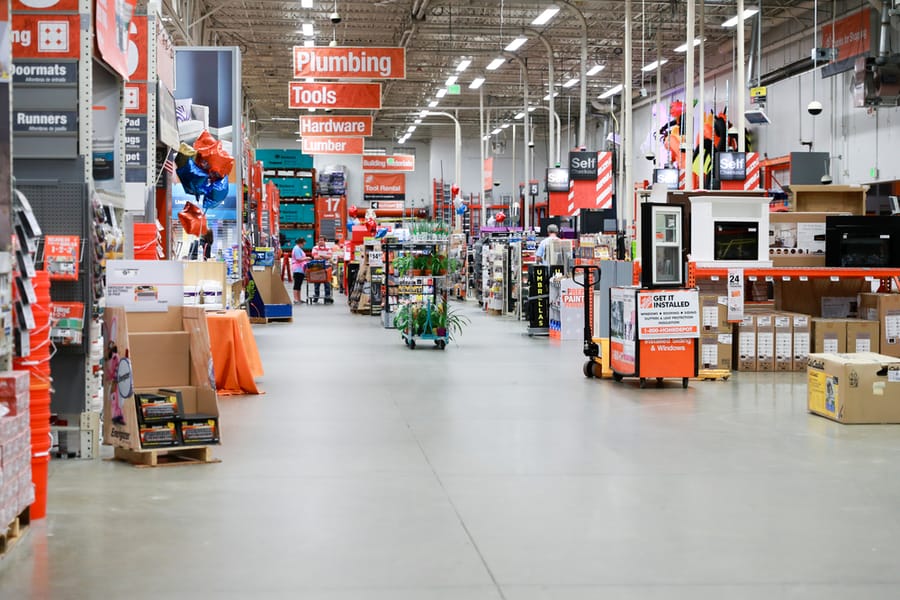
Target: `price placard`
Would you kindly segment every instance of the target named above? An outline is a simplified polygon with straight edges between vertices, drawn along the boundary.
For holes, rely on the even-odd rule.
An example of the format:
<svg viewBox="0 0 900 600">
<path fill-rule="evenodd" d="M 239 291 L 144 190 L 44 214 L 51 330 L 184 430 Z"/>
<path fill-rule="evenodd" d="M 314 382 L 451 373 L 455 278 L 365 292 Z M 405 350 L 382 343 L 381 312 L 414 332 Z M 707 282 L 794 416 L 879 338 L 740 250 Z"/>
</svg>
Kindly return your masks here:
<svg viewBox="0 0 900 600">
<path fill-rule="evenodd" d="M 727 296 L 728 322 L 739 322 L 743 320 L 744 312 L 744 274 L 743 269 L 728 269 L 727 292 Z"/>
</svg>

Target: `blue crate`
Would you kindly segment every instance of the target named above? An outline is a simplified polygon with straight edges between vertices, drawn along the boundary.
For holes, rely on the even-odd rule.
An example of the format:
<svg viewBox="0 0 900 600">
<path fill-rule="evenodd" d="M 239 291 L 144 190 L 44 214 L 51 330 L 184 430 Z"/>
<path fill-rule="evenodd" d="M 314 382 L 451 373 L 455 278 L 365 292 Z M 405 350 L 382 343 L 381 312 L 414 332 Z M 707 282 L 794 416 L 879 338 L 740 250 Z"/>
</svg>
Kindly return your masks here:
<svg viewBox="0 0 900 600">
<path fill-rule="evenodd" d="M 300 169 L 312 169 L 314 162 L 313 156 L 303 154 L 300 150 L 292 149 L 256 149 L 255 154 L 256 160 L 262 161 L 266 168 L 278 167 Z"/>
</svg>

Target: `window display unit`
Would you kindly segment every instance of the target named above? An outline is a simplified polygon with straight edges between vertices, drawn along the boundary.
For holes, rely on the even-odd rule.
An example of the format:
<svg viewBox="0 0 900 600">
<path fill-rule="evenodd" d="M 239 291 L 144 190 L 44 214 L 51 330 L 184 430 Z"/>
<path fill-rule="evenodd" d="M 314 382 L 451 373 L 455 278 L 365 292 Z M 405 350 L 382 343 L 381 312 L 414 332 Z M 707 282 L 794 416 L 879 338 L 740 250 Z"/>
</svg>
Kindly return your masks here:
<svg viewBox="0 0 900 600">
<path fill-rule="evenodd" d="M 716 196 L 691 196 L 691 256 L 699 267 L 741 267 L 746 268 L 771 267 L 768 249 L 769 225 L 769 199 L 763 197 Z"/>
<path fill-rule="evenodd" d="M 641 255 L 644 260 L 641 276 L 643 288 L 669 287 L 680 287 L 684 285 L 685 269 L 682 262 L 683 240 L 683 228 L 682 207 L 677 205 L 646 203 L 641 205 L 641 232 L 642 242 Z"/>
</svg>

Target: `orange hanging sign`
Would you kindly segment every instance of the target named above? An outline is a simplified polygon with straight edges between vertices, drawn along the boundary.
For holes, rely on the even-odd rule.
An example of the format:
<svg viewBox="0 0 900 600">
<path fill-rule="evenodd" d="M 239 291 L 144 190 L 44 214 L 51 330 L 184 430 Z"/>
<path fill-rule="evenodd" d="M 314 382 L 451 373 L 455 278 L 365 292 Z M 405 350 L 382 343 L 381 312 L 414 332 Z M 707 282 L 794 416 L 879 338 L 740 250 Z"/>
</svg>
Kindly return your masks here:
<svg viewBox="0 0 900 600">
<path fill-rule="evenodd" d="M 364 109 L 381 110 L 381 85 L 377 83 L 321 83 L 289 82 L 289 108 L 296 109 Z"/>
<path fill-rule="evenodd" d="M 354 137 L 324 137 L 320 138 L 316 137 L 304 137 L 302 140 L 302 152 L 307 155 L 328 154 L 359 155 L 363 154 L 364 150 L 364 138 Z"/>
<path fill-rule="evenodd" d="M 335 135 L 350 136 L 371 136 L 373 132 L 373 116 L 304 116 L 299 118 L 299 129 L 301 137 L 330 137 Z"/>
<path fill-rule="evenodd" d="M 415 171 L 415 155 L 400 155 L 380 156 L 370 155 L 363 157 L 363 171 L 409 172 Z"/>
<path fill-rule="evenodd" d="M 294 78 L 304 78 L 309 77 L 335 79 L 406 79 L 405 57 L 405 48 L 391 47 L 315 47 L 295 46 L 293 50 Z"/>
</svg>

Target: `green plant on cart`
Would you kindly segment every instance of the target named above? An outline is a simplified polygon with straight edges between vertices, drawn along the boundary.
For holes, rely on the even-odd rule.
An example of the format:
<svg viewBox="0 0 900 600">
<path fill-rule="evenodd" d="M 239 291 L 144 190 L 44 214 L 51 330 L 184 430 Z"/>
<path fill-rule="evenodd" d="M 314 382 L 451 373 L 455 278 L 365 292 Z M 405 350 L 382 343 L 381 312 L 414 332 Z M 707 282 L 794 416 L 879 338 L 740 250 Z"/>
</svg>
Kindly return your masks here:
<svg viewBox="0 0 900 600">
<path fill-rule="evenodd" d="M 417 272 L 421 275 L 431 271 L 431 256 L 427 254 L 418 254 L 413 258 L 412 267 L 412 271 Z"/>
<path fill-rule="evenodd" d="M 397 329 L 402 331 L 406 330 L 410 323 L 410 305 L 407 304 L 400 307 L 394 316 L 393 322 L 393 326 Z"/>
<path fill-rule="evenodd" d="M 407 275 L 412 268 L 413 259 L 413 255 L 408 253 L 397 255 L 392 262 L 393 267 L 397 275 L 401 277 Z"/>
<path fill-rule="evenodd" d="M 433 275 L 445 275 L 448 270 L 449 261 L 447 256 L 439 253 L 435 253 L 431 255 L 431 271 Z"/>
<path fill-rule="evenodd" d="M 437 306 L 432 315 L 432 325 L 439 336 L 445 336 L 452 340 L 456 339 L 456 336 L 461 335 L 465 326 L 469 325 L 471 322 L 466 316 L 455 310 L 447 304 L 446 309 L 442 306 Z"/>
</svg>

